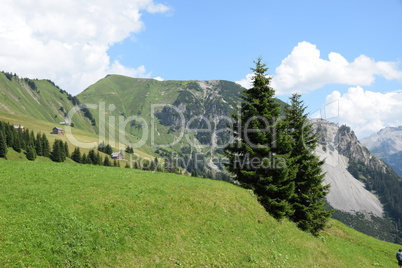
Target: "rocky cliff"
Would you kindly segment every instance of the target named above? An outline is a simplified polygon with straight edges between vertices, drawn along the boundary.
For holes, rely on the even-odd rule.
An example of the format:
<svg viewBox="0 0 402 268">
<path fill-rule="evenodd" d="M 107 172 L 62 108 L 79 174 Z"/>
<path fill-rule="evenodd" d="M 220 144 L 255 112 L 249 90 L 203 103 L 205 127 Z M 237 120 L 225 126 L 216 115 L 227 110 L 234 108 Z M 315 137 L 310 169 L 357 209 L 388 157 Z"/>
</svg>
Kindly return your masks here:
<svg viewBox="0 0 402 268">
<path fill-rule="evenodd" d="M 366 138 L 362 139 L 362 143 L 375 155 L 380 158 L 395 170 L 396 173 L 400 176 L 402 176 L 402 126 L 398 127 L 388 127 L 381 130 L 377 133 L 370 136 Z"/>
<path fill-rule="evenodd" d="M 399 231 L 402 218 L 402 180 L 389 166 L 370 152 L 357 138 L 353 131 L 347 126 L 342 126 L 319 119 L 313 119 L 313 124 L 319 136 L 319 144 L 315 152 L 326 161 L 322 168 L 326 172 L 325 183 L 332 185 L 327 198 L 328 204 L 336 210 L 333 217 L 362 232 L 387 241 L 400 242 L 401 236 Z"/>
<path fill-rule="evenodd" d="M 320 138 L 319 145 L 316 150 L 317 155 L 319 155 L 321 159 L 325 159 L 325 163 L 322 169 L 326 172 L 325 183 L 331 185 L 330 192 L 327 197 L 327 201 L 335 209 L 351 213 L 361 212 L 367 214 L 372 214 L 378 217 L 383 217 L 383 207 L 380 201 L 374 194 L 367 190 L 363 182 L 358 180 L 348 171 L 349 159 L 358 159 L 365 163 L 381 167 L 381 163 L 374 157 L 369 152 L 357 139 L 353 132 L 348 128 L 344 126 L 340 127 L 336 124 L 320 119 L 314 119 L 313 124 L 318 133 Z"/>
</svg>

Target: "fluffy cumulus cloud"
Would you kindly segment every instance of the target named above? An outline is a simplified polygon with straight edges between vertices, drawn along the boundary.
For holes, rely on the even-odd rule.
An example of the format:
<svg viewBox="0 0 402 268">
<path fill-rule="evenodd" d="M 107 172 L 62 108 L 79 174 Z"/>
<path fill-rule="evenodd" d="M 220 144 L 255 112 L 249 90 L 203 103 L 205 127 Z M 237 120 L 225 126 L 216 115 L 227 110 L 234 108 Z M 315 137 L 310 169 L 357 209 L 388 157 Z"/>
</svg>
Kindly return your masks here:
<svg viewBox="0 0 402 268">
<path fill-rule="evenodd" d="M 367 91 L 358 86 L 349 88 L 345 94 L 342 94 L 338 91 L 333 91 L 326 99 L 326 105 L 322 114 L 323 117 L 334 120 L 342 124 L 345 124 L 351 127 L 356 133 L 359 138 L 363 138 L 372 134 L 387 126 L 398 126 L 402 125 L 402 119 L 400 116 L 402 113 L 402 91 L 397 91 L 385 93 Z"/>
<path fill-rule="evenodd" d="M 252 84 L 253 74 L 248 74 L 247 73 L 246 78 L 242 79 L 243 80 L 236 81 L 236 83 L 243 87 L 248 89 L 252 87 Z"/>
<path fill-rule="evenodd" d="M 398 64 L 395 62 L 390 62 L 376 61 L 364 55 L 355 58 L 353 62 L 348 62 L 343 56 L 338 53 L 332 52 L 328 54 L 328 60 L 325 60 L 320 57 L 320 52 L 315 45 L 307 42 L 300 42 L 293 50 L 290 55 L 283 60 L 280 66 L 276 68 L 276 72 L 271 85 L 278 91 L 278 94 L 286 94 L 294 92 L 304 93 L 321 88 L 327 84 L 335 84 L 356 85 L 363 86 L 372 84 L 375 80 L 376 75 L 381 76 L 387 79 L 402 79 L 402 71 L 398 71 Z"/>
<path fill-rule="evenodd" d="M 21 76 L 25 76 L 33 78 L 49 78 L 71 93 L 77 93 L 95 81 L 109 73 L 115 73 L 132 76 L 149 76 L 143 65 L 136 68 L 128 68 L 122 65 L 117 61 L 111 62 L 107 52 L 110 46 L 127 38 L 143 29 L 144 25 L 141 19 L 141 12 L 162 13 L 167 11 L 168 7 L 156 3 L 152 0 L 62 0 L 58 1 L 50 0 L 27 1 L 23 0 L 4 0 L 1 5 L 0 14 L 0 69 L 9 72 L 14 72 Z"/>
<path fill-rule="evenodd" d="M 395 79 L 402 80 L 402 71 L 398 70 L 398 63 L 394 62 L 390 62 L 376 61 L 364 55 L 359 56 L 351 62 L 348 62 L 340 53 L 330 52 L 327 60 L 321 58 L 320 52 L 315 45 L 305 41 L 299 43 L 293 50 L 281 63 L 276 69 L 272 81 L 272 86 L 276 91 L 279 96 L 296 92 L 301 93 L 306 93 L 320 88 L 328 84 L 337 84 L 365 86 L 373 83 L 376 76 L 381 76 L 388 80 Z M 237 82 L 243 86 L 250 87 L 251 83 L 251 75 L 247 75 L 245 79 Z"/>
</svg>

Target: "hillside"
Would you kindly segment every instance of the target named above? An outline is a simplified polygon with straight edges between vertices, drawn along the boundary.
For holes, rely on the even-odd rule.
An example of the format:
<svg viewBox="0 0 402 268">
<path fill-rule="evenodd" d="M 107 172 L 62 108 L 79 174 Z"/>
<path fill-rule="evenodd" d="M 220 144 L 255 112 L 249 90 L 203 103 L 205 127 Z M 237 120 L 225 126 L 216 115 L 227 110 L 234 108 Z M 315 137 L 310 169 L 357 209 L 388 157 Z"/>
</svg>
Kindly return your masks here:
<svg viewBox="0 0 402 268">
<path fill-rule="evenodd" d="M 79 266 L 100 267 L 155 267 L 191 266 L 250 267 L 291 267 L 297 263 L 297 267 L 391 267 L 395 265 L 394 254 L 399 246 L 374 239 L 348 228 L 336 221 L 331 221 L 327 229 L 317 238 L 299 230 L 289 221 L 278 222 L 269 216 L 249 191 L 225 182 L 160 173 L 71 164 L 3 161 L 0 171 L 0 266 L 5 267 L 25 266 L 34 267 L 75 267 Z"/>
<path fill-rule="evenodd" d="M 88 88 L 77 96 L 84 103 L 90 103 L 99 104 L 100 110 L 93 110 L 93 115 L 105 123 L 99 129 L 108 135 L 116 130 L 124 137 L 127 133 L 132 134 L 135 139 L 129 141 L 136 147 L 147 145 L 152 147 L 153 151 L 146 151 L 151 153 L 157 149 L 160 156 L 165 156 L 171 153 L 178 153 L 190 158 L 193 153 L 200 153 L 210 159 L 217 153 L 221 152 L 220 147 L 226 144 L 229 138 L 226 127 L 231 119 L 231 114 L 243 88 L 233 82 L 216 80 L 217 81 L 159 81 L 151 79 L 139 79 L 115 75 L 109 75 Z M 124 122 L 119 126 L 117 122 Z M 210 168 L 217 168 L 210 164 Z M 189 166 L 188 171 L 193 172 Z M 205 174 L 205 169 L 200 172 Z"/>
<path fill-rule="evenodd" d="M 81 111 L 78 111 L 73 118 L 69 118 L 68 114 L 79 101 L 65 91 L 61 89 L 50 80 L 44 80 L 21 78 L 16 75 L 12 75 L 8 73 L 0 72 L 0 114 L 25 115 L 34 119 L 52 123 L 58 126 L 60 122 L 65 122 L 72 123 L 77 128 L 94 133 L 92 123 L 89 117 Z"/>
</svg>

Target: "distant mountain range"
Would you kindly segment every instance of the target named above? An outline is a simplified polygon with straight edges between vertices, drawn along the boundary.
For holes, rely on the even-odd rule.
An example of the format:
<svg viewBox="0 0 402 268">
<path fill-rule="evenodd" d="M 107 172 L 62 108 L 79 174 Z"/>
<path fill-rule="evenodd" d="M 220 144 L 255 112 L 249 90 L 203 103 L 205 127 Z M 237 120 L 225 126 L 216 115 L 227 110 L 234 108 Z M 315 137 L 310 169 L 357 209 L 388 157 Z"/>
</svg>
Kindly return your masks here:
<svg viewBox="0 0 402 268">
<path fill-rule="evenodd" d="M 402 176 L 402 126 L 397 127 L 387 127 L 372 135 L 366 138 L 362 139 L 362 143 L 375 155 L 383 160 L 395 170 L 399 176 Z"/>
<path fill-rule="evenodd" d="M 159 81 L 151 79 L 139 79 L 116 75 L 110 75 L 98 81 L 76 96 L 72 96 L 48 80 L 36 80 L 20 78 L 18 76 L 2 72 L 0 76 L 0 118 L 7 118 L 11 114 L 22 114 L 30 118 L 56 124 L 63 122 L 73 123 L 74 128 L 98 135 L 100 142 L 104 141 L 114 147 L 132 143 L 135 148 L 152 156 L 167 159 L 176 157 L 178 167 L 194 176 L 201 176 L 224 180 L 231 180 L 223 169 L 222 156 L 222 148 L 231 140 L 226 126 L 231 123 L 231 114 L 236 111 L 237 104 L 240 100 L 240 93 L 245 89 L 233 82 L 220 80 L 208 81 Z M 402 192 L 401 180 L 392 169 L 373 155 L 359 142 L 351 129 L 321 120 L 312 121 L 320 136 L 320 143 L 316 153 L 327 160 L 324 169 L 326 173 L 325 183 L 331 183 L 331 191 L 327 199 L 329 207 L 336 209 L 335 217 L 358 230 L 384 240 L 396 242 L 399 236 L 395 227 L 401 222 L 402 208 L 395 205 L 402 198 L 393 196 L 398 189 Z M 70 112 L 78 105 L 80 107 L 72 117 Z"/>
</svg>

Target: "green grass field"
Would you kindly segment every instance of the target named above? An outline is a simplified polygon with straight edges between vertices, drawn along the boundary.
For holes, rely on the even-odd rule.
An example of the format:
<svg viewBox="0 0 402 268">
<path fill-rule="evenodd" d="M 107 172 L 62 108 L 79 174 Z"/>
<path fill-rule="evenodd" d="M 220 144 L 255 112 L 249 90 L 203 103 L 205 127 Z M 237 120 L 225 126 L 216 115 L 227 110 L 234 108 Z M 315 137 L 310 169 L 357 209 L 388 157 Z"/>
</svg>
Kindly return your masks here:
<svg viewBox="0 0 402 268">
<path fill-rule="evenodd" d="M 0 267 L 172 267 L 176 266 L 193 267 L 396 267 L 395 253 L 399 246 L 377 240 L 357 232 L 332 219 L 327 229 L 317 238 L 296 229 L 293 223 L 286 221 L 278 222 L 268 215 L 249 191 L 225 182 L 162 173 L 74 164 L 61 164 L 50 162 L 0 161 Z"/>
</svg>

